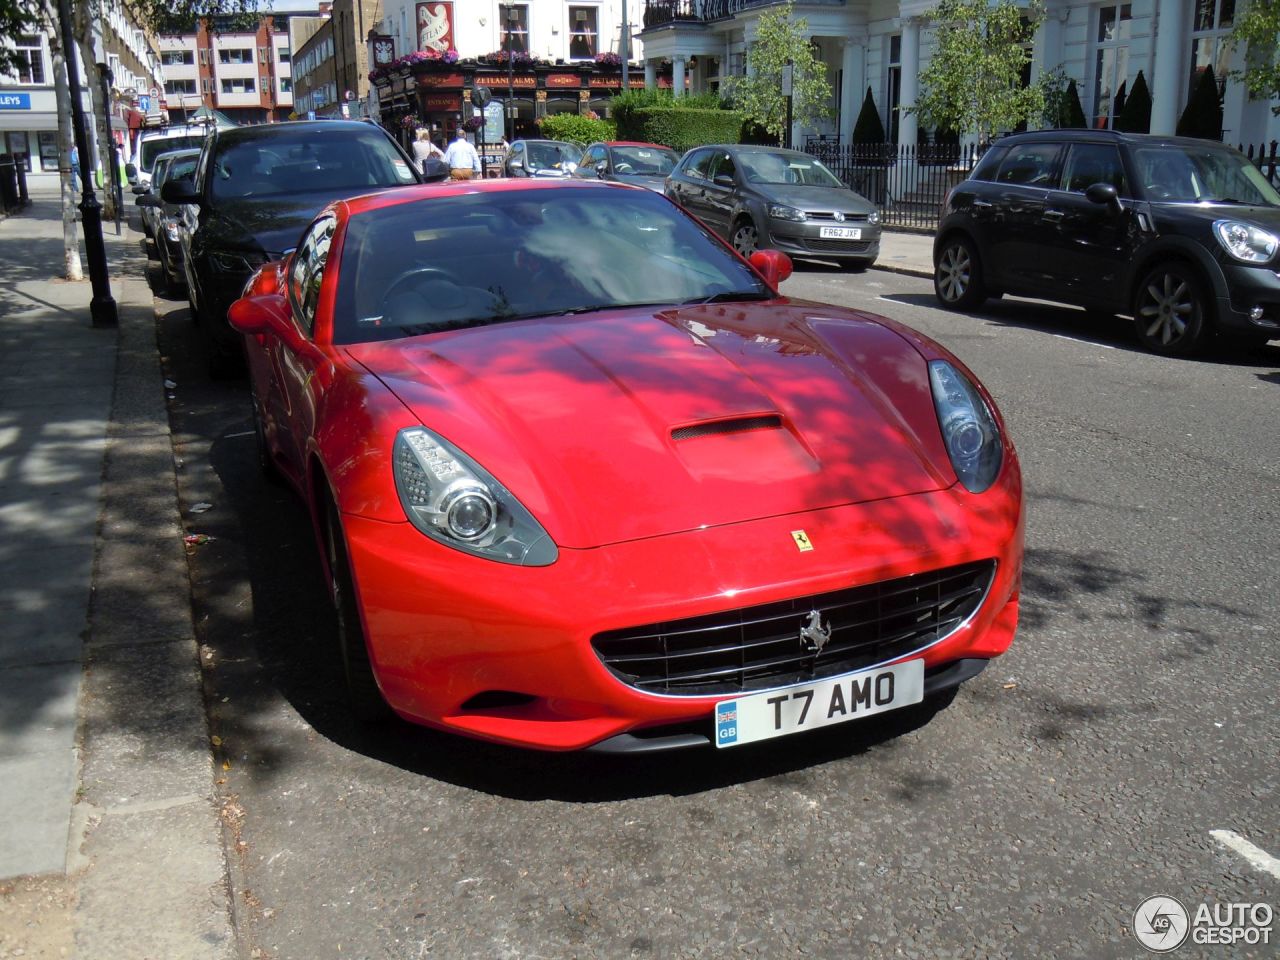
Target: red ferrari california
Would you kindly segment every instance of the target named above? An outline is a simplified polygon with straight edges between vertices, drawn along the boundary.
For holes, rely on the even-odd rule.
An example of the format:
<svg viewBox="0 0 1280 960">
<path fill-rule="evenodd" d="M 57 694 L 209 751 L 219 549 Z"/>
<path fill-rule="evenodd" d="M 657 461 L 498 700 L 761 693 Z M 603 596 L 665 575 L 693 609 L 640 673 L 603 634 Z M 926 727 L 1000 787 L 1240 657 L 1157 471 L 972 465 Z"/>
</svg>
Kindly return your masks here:
<svg viewBox="0 0 1280 960">
<path fill-rule="evenodd" d="M 229 316 L 246 341 L 263 468 L 282 474 L 307 501 L 327 569 L 352 704 L 465 735 L 539 749 L 638 752 L 707 744 L 728 748 L 864 718 L 948 695 L 1008 648 L 1017 626 L 1023 537 L 1022 489 L 1018 461 L 991 397 L 959 360 L 928 338 L 883 317 L 779 295 L 791 266 L 784 254 L 763 250 L 748 263 L 677 206 L 651 190 L 597 182 L 471 182 L 439 187 L 413 187 L 335 203 L 315 219 L 291 257 L 260 269 Z"/>
</svg>

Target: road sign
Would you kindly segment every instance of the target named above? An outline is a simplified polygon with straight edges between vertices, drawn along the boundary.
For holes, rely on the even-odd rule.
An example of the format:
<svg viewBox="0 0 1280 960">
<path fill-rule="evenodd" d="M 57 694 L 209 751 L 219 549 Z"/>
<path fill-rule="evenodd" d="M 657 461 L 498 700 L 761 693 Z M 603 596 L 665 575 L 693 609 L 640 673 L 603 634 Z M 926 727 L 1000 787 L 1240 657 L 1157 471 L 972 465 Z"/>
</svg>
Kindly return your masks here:
<svg viewBox="0 0 1280 960">
<path fill-rule="evenodd" d="M 474 106 L 483 109 L 488 105 L 492 98 L 492 93 L 487 86 L 477 86 L 472 90 L 471 99 Z"/>
<path fill-rule="evenodd" d="M 151 97 L 144 95 L 137 98 L 137 109 L 145 114 L 150 111 L 151 101 Z"/>
<path fill-rule="evenodd" d="M 159 97 L 159 89 L 154 86 L 150 88 L 149 94 L 152 99 Z"/>
</svg>

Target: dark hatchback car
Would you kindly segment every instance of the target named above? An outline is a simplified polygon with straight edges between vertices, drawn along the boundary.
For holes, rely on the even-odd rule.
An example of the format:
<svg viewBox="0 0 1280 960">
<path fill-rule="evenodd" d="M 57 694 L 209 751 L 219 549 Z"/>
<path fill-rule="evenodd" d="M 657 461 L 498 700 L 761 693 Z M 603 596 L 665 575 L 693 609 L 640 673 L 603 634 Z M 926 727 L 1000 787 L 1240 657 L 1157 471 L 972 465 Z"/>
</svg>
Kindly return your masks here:
<svg viewBox="0 0 1280 960">
<path fill-rule="evenodd" d="M 642 186 L 659 193 L 664 192 L 666 178 L 679 162 L 679 155 L 669 147 L 643 142 L 613 141 L 592 143 L 584 152 L 574 176 L 580 179 L 596 179 Z"/>
<path fill-rule="evenodd" d="M 1097 131 L 1056 130 L 1012 136 L 996 142 L 969 177 L 949 192 L 934 245 L 935 292 L 944 306 L 971 310 L 987 298 L 1008 293 L 1078 305 L 1098 314 L 1132 316 L 1138 338 L 1150 351 L 1170 355 L 1191 355 L 1203 349 L 1217 332 L 1258 343 L 1280 336 L 1280 195 L 1242 153 L 1211 141 Z"/>
<path fill-rule="evenodd" d="M 300 234 L 322 208 L 334 200 L 391 187 L 417 183 L 421 179 L 408 155 L 379 126 L 359 121 L 304 121 L 218 129 L 207 138 L 192 180 L 166 182 L 160 191 L 164 202 L 182 205 L 181 241 L 184 269 L 194 318 L 205 330 L 211 376 L 229 376 L 241 371 L 242 339 L 228 324 L 227 311 L 257 268 L 296 246 Z"/>
<path fill-rule="evenodd" d="M 801 152 L 765 146 L 720 145 L 691 149 L 667 179 L 665 193 L 730 242 L 744 257 L 759 249 L 777 249 L 792 256 L 836 260 L 849 269 L 862 270 L 871 265 L 879 254 L 880 216 L 873 204 L 841 183 L 819 160 Z"/>
</svg>

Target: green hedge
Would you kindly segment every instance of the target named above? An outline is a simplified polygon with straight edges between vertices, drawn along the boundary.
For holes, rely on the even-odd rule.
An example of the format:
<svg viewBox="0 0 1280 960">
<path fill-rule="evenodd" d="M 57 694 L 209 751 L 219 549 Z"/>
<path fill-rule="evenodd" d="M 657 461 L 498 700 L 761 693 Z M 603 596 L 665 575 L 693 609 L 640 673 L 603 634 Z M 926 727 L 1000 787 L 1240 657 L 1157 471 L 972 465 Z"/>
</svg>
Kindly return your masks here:
<svg viewBox="0 0 1280 960">
<path fill-rule="evenodd" d="M 655 143 L 668 146 L 680 153 L 697 146 L 712 143 L 738 143 L 742 126 L 742 118 L 740 112 L 716 109 L 695 109 L 656 107 L 644 107 L 625 111 L 618 118 L 618 138 Z"/>
<path fill-rule="evenodd" d="M 609 141 L 617 138 L 613 121 L 590 116 L 568 113 L 547 115 L 540 119 L 538 125 L 542 136 L 551 139 L 572 142 L 584 146 L 597 141 Z"/>
</svg>

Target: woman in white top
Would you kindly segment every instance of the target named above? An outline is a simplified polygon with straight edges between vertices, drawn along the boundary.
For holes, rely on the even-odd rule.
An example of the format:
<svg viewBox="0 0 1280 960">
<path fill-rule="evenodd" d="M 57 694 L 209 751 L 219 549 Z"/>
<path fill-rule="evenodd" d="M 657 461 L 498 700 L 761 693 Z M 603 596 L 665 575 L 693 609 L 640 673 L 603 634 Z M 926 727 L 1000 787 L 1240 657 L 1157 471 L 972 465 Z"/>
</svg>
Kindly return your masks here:
<svg viewBox="0 0 1280 960">
<path fill-rule="evenodd" d="M 444 152 L 430 140 L 430 135 L 428 129 L 417 129 L 416 138 L 412 145 L 414 158 L 417 164 L 419 173 L 425 173 L 425 161 L 432 157 L 443 159 Z"/>
</svg>

